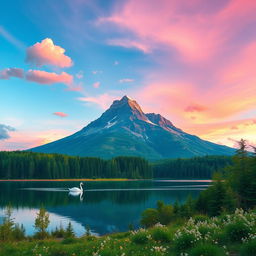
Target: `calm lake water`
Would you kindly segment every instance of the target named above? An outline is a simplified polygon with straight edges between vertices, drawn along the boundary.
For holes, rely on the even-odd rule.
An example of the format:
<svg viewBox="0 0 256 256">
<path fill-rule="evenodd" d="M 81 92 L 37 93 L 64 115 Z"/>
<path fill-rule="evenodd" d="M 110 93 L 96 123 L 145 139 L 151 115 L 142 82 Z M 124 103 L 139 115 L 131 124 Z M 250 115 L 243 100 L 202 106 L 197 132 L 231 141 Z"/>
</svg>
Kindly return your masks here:
<svg viewBox="0 0 256 256">
<path fill-rule="evenodd" d="M 44 206 L 50 214 L 50 222 L 49 231 L 60 225 L 60 223 L 65 228 L 70 220 L 75 230 L 76 235 L 80 236 L 84 234 L 87 224 L 94 234 L 104 234 L 128 230 L 129 223 L 138 228 L 141 214 L 144 209 L 151 207 L 155 207 L 157 200 L 162 200 L 166 203 L 173 203 L 177 200 L 182 203 L 190 193 L 192 197 L 197 197 L 201 190 L 205 189 L 210 185 L 210 181 L 202 180 L 187 180 L 182 181 L 162 180 L 155 180 L 151 181 L 95 181 L 85 182 L 84 192 L 82 196 L 73 196 L 68 193 L 68 187 L 79 186 L 79 182 L 17 182 L 0 182 L 0 222 L 2 222 L 5 208 L 9 203 L 13 208 L 13 217 L 16 223 L 22 223 L 26 229 L 26 233 L 30 235 L 34 233 L 34 220 L 40 206 Z"/>
</svg>

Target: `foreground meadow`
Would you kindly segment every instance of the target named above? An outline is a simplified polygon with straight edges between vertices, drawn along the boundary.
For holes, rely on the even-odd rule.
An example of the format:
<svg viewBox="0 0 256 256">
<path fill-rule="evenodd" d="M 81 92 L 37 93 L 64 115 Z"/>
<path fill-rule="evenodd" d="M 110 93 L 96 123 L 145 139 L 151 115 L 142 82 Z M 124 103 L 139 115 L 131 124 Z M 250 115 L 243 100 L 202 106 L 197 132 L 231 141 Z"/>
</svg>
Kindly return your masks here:
<svg viewBox="0 0 256 256">
<path fill-rule="evenodd" d="M 6 242 L 2 242 L 0 248 L 0 255 L 23 256 L 123 256 L 129 255 L 138 256 L 150 255 L 155 256 L 167 255 L 192 256 L 218 256 L 231 255 L 252 256 L 256 255 L 256 211 L 246 212 L 238 208 L 234 214 L 228 214 L 210 218 L 203 215 L 197 215 L 187 221 L 178 220 L 167 226 L 158 223 L 151 228 L 147 229 L 132 230 L 128 232 L 113 234 L 101 237 L 92 236 L 88 233 L 80 238 L 76 238 L 71 235 L 59 239 L 55 238 L 38 239 L 26 237 L 24 241 Z"/>
</svg>

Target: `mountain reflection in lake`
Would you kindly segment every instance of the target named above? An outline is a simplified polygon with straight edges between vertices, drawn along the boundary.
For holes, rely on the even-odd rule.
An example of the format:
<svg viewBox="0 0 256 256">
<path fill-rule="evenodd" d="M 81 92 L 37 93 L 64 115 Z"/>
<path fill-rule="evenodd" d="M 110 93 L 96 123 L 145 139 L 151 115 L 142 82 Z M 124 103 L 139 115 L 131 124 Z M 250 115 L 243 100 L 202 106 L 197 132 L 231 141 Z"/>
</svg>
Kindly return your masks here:
<svg viewBox="0 0 256 256">
<path fill-rule="evenodd" d="M 154 180 L 152 181 L 94 181 L 86 182 L 83 195 L 74 196 L 69 194 L 68 187 L 78 186 L 80 182 L 43 182 L 0 182 L 0 221 L 3 216 L 5 207 L 10 204 L 14 209 L 13 216 L 16 222 L 24 224 L 27 234 L 33 234 L 34 230 L 33 226 L 35 217 L 39 207 L 44 206 L 50 214 L 51 225 L 48 229 L 53 229 L 61 224 L 65 227 L 70 220 L 77 235 L 80 236 L 85 232 L 85 227 L 89 226 L 94 233 L 100 235 L 112 232 L 126 231 L 130 223 L 138 227 L 141 214 L 144 209 L 151 207 L 155 207 L 157 200 L 162 200 L 166 203 L 173 203 L 177 200 L 182 203 L 189 194 L 193 197 L 197 197 L 200 191 L 208 187 L 211 181 L 188 181 Z"/>
</svg>

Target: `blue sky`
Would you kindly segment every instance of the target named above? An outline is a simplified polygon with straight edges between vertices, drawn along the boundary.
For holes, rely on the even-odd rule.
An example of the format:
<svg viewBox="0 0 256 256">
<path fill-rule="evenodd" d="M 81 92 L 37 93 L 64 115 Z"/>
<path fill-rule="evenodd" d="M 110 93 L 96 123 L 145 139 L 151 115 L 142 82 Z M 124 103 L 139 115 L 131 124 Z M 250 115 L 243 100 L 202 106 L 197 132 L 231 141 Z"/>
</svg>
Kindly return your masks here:
<svg viewBox="0 0 256 256">
<path fill-rule="evenodd" d="M 183 0 L 140 1 L 130 0 L 114 1 L 72 0 L 8 0 L 2 0 L 0 14 L 0 131 L 8 135 L 0 137 L 0 150 L 24 149 L 45 143 L 73 133 L 98 117 L 113 101 L 127 94 L 136 99 L 145 111 L 160 113 L 186 131 L 215 142 L 233 146 L 235 141 L 242 137 L 256 144 L 255 125 L 255 89 L 256 33 L 254 29 L 256 19 L 254 14 L 256 9 L 254 3 L 243 4 L 242 0 L 208 1 L 198 0 L 188 4 Z M 63 49 L 59 60 L 58 55 L 54 55 L 59 49 Z M 47 56 L 53 46 L 54 54 Z M 66 59 L 70 59 L 70 63 L 63 64 Z M 29 48 L 34 54 L 28 53 Z"/>
</svg>

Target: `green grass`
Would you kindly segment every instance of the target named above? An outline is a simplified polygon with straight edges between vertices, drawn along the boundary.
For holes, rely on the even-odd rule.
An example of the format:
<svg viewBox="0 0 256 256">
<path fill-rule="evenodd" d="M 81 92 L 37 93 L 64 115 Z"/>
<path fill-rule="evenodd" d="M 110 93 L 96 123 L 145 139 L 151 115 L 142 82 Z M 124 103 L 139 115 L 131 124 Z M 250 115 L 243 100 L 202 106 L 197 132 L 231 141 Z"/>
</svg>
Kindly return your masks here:
<svg viewBox="0 0 256 256">
<path fill-rule="evenodd" d="M 195 218 L 185 222 L 179 221 L 168 226 L 163 226 L 158 224 L 152 228 L 113 234 L 100 237 L 86 236 L 79 238 L 59 239 L 35 240 L 29 237 L 26 241 L 12 242 L 0 242 L 0 256 L 5 256 L 9 255 L 14 256 L 112 256 L 152 256 L 178 256 L 182 255 L 193 256 L 213 256 L 236 255 L 249 256 L 256 255 L 256 213 L 252 212 L 248 213 L 238 209 L 235 214 L 213 218 Z M 233 227 L 233 233 L 231 227 Z"/>
</svg>

